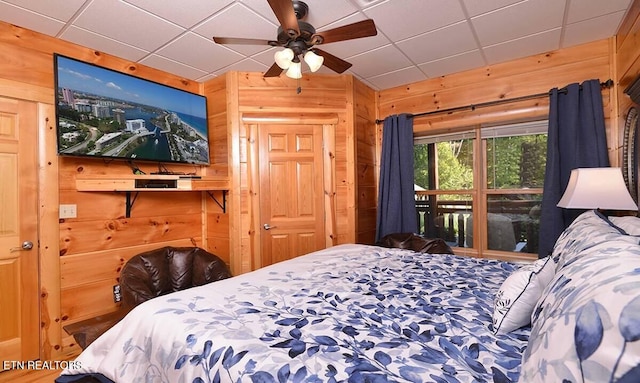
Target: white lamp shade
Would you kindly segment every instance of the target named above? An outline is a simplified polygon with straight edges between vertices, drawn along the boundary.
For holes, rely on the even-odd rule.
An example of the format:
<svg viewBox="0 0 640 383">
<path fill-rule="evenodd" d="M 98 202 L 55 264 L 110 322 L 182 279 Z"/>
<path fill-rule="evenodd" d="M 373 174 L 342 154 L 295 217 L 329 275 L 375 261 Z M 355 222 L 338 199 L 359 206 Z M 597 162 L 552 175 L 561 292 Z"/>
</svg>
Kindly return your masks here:
<svg viewBox="0 0 640 383">
<path fill-rule="evenodd" d="M 279 51 L 274 54 L 274 58 L 276 63 L 280 68 L 284 70 L 289 68 L 292 62 L 292 60 L 294 56 L 294 52 L 290 48 L 286 48 L 281 51 Z"/>
<path fill-rule="evenodd" d="M 295 79 L 298 79 L 302 77 L 301 64 L 299 61 L 297 62 L 292 62 L 287 71 L 286 74 L 287 77 Z"/>
<path fill-rule="evenodd" d="M 603 168 L 578 168 L 571 171 L 570 178 L 566 190 L 557 205 L 559 207 L 573 209 L 595 209 L 618 210 L 637 210 L 638 207 L 631 196 L 624 182 L 620 168 L 608 167 Z"/>
<path fill-rule="evenodd" d="M 311 51 L 307 51 L 304 56 L 304 60 L 310 68 L 311 72 L 315 72 L 320 69 L 321 66 L 323 65 L 324 57 L 318 55 Z"/>
</svg>

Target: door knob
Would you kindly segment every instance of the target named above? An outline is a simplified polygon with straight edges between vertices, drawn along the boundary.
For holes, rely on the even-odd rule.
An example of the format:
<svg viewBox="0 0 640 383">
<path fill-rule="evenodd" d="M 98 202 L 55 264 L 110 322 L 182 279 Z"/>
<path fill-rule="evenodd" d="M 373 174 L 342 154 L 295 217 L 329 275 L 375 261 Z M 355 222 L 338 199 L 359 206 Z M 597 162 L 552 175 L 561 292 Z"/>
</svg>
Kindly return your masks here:
<svg viewBox="0 0 640 383">
<path fill-rule="evenodd" d="M 266 222 L 263 226 L 263 227 L 266 231 L 267 230 L 273 229 L 278 227 L 276 226 L 271 226 L 267 223 Z"/>
<path fill-rule="evenodd" d="M 11 252 L 21 251 L 30 250 L 33 248 L 33 243 L 30 241 L 24 241 L 20 247 L 11 248 L 10 251 Z"/>
</svg>

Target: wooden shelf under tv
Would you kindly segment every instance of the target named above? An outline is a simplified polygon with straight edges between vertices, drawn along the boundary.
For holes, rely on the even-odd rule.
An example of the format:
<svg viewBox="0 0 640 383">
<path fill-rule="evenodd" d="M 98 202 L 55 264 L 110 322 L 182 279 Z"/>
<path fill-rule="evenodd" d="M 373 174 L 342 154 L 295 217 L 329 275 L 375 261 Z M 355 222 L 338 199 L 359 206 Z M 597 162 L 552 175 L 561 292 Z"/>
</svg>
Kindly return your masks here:
<svg viewBox="0 0 640 383">
<path fill-rule="evenodd" d="M 76 189 L 79 191 L 160 191 L 168 192 L 173 191 L 202 191 L 225 190 L 229 190 L 229 184 L 228 179 L 216 177 L 203 176 L 199 178 L 195 178 L 190 176 L 176 175 L 128 175 L 119 177 L 109 176 L 80 176 L 76 178 Z"/>
<path fill-rule="evenodd" d="M 131 210 L 139 192 L 177 192 L 200 191 L 207 192 L 212 199 L 226 212 L 226 197 L 229 187 L 229 181 L 225 178 L 205 176 L 170 175 L 143 175 L 105 176 L 96 175 L 92 176 L 80 176 L 76 178 L 76 190 L 84 192 L 125 192 L 126 202 L 126 218 L 130 217 Z M 222 202 L 220 202 L 211 192 L 214 191 L 222 191 Z M 131 192 L 136 192 L 132 199 Z"/>
</svg>

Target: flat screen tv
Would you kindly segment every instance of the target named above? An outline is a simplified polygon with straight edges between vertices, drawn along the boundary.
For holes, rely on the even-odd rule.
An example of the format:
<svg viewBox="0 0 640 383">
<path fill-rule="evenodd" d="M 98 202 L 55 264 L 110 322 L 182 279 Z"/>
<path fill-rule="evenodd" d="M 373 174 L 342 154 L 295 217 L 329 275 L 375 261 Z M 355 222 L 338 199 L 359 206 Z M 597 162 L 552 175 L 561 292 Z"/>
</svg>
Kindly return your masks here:
<svg viewBox="0 0 640 383">
<path fill-rule="evenodd" d="M 184 163 L 200 165 L 209 164 L 209 151 L 206 97 L 60 55 L 54 54 L 54 71 L 56 94 L 57 148 L 59 155 L 149 161 L 160 163 Z"/>
</svg>

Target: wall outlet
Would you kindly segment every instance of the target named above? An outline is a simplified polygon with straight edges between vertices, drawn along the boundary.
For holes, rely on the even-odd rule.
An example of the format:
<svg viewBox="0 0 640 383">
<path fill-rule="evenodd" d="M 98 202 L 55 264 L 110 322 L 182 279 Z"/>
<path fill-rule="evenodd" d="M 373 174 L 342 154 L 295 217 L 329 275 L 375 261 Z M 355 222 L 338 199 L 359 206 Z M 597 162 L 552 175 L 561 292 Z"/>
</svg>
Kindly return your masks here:
<svg viewBox="0 0 640 383">
<path fill-rule="evenodd" d="M 113 288 L 113 298 L 115 303 L 117 303 L 121 301 L 121 290 L 119 285 L 114 285 Z"/>
<path fill-rule="evenodd" d="M 59 217 L 60 219 L 67 218 L 76 218 L 77 216 L 77 205 L 75 204 L 60 204 L 59 207 Z"/>
</svg>

